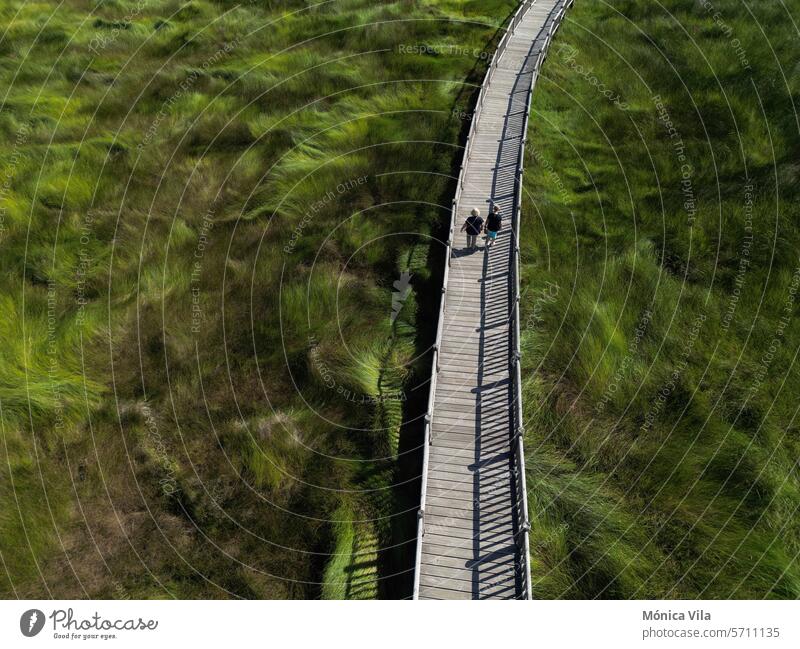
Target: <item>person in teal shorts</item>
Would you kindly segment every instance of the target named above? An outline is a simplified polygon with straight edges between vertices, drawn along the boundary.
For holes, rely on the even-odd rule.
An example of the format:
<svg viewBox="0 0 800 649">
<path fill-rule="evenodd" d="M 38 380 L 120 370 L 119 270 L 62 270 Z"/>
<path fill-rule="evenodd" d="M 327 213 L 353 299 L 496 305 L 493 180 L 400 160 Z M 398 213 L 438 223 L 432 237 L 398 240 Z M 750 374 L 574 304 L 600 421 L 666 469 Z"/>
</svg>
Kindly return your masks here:
<svg viewBox="0 0 800 649">
<path fill-rule="evenodd" d="M 487 236 L 487 243 L 486 245 L 488 251 L 492 246 L 497 237 L 497 235 L 502 228 L 502 224 L 503 216 L 499 206 L 495 205 L 492 211 L 487 218 L 485 229 Z"/>
</svg>

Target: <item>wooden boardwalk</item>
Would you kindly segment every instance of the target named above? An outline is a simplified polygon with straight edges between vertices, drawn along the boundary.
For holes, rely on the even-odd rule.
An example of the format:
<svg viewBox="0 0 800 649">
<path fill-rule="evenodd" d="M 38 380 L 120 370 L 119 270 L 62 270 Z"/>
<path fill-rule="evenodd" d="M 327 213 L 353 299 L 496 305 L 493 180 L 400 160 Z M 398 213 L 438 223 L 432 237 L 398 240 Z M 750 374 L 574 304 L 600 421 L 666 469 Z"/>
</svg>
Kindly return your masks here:
<svg viewBox="0 0 800 649">
<path fill-rule="evenodd" d="M 455 206 L 453 242 L 446 283 L 436 377 L 433 386 L 429 445 L 425 465 L 415 597 L 426 599 L 524 598 L 530 594 L 527 552 L 521 545 L 520 497 L 514 459 L 515 403 L 512 336 L 515 293 L 514 260 L 517 179 L 529 106 L 528 100 L 538 65 L 565 0 L 536 0 L 520 10 L 520 18 L 486 82 L 462 173 L 463 188 Z M 505 224 L 489 253 L 480 238 L 477 252 L 466 249 L 466 235 L 457 231 L 472 208 L 479 208 L 484 219 L 494 203 L 501 207 Z"/>
</svg>

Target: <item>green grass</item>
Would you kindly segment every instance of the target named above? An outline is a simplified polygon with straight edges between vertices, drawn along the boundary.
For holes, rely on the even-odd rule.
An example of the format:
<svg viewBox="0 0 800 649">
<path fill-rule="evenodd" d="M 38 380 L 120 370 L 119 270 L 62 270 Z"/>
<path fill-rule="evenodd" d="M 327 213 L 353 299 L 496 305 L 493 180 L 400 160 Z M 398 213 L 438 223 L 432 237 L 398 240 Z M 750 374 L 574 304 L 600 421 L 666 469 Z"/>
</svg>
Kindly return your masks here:
<svg viewBox="0 0 800 649">
<path fill-rule="evenodd" d="M 800 240 L 798 197 L 800 138 L 795 112 L 800 103 L 797 34 L 787 12 L 797 21 L 798 2 L 748 4 L 725 0 L 712 3 L 724 22 L 717 25 L 700 2 L 673 0 L 659 4 L 618 0 L 610 3 L 577 2 L 556 38 L 534 96 L 526 164 L 523 233 L 523 349 L 534 591 L 537 598 L 573 597 L 796 598 L 800 595 L 800 477 L 796 395 L 800 390 L 796 356 L 800 340 L 797 295 Z M 673 123 L 676 136 L 671 138 L 665 121 Z"/>
<path fill-rule="evenodd" d="M 416 357 L 418 292 L 430 278 L 431 256 L 442 252 L 429 238 L 447 217 L 451 169 L 464 125 L 452 112 L 466 110 L 486 60 L 463 52 L 490 50 L 513 2 L 342 1 L 312 7 L 300 2 L 72 2 L 55 7 L 12 1 L 0 10 L 2 174 L 0 254 L 0 416 L 3 442 L 0 475 L 0 594 L 33 597 L 226 597 L 293 598 L 397 596 L 383 587 L 381 548 L 414 540 L 389 538 L 400 508 L 393 489 L 405 393 L 427 369 Z M 392 285 L 409 269 L 414 289 L 392 323 Z M 431 45 L 432 53 L 403 53 L 400 45 Z"/>
<path fill-rule="evenodd" d="M 11 1 L 1 11 L 0 171 L 0 435 L 0 595 L 35 597 L 159 597 L 362 598 L 394 595 L 381 580 L 397 562 L 387 556 L 409 541 L 395 520 L 405 506 L 395 491 L 405 399 L 427 370 L 415 350 L 431 312 L 424 296 L 439 247 L 428 239 L 445 222 L 462 123 L 452 115 L 467 109 L 486 60 L 465 53 L 490 48 L 513 2 L 340 2 L 313 7 L 297 2 L 92 3 L 75 0 L 57 7 Z M 796 34 L 780 3 L 751 5 L 770 42 L 739 2 L 715 1 L 725 25 L 715 24 L 699 2 L 673 0 L 659 5 L 621 0 L 607 4 L 579 1 L 560 30 L 534 96 L 525 185 L 523 347 L 533 567 L 536 597 L 797 597 L 800 593 L 800 488 L 796 353 L 800 336 L 796 304 L 788 303 L 798 264 L 798 125 L 794 116 L 800 97 Z M 652 98 L 659 94 L 691 165 L 688 209 L 682 187 L 681 159 Z M 413 290 L 391 320 L 393 283 L 410 271 Z M 428 45 L 426 52 L 402 53 L 399 46 Z"/>
</svg>

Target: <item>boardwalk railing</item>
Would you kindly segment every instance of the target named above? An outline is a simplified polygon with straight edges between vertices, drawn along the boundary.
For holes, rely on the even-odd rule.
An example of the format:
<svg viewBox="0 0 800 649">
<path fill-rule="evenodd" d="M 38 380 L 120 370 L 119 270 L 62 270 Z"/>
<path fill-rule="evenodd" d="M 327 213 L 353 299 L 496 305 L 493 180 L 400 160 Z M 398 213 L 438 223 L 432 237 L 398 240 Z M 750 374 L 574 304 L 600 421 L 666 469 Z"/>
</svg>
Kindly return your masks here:
<svg viewBox="0 0 800 649">
<path fill-rule="evenodd" d="M 445 253 L 446 254 L 435 341 L 433 347 L 431 378 L 425 424 L 420 506 L 418 512 L 418 523 L 413 594 L 415 600 L 419 595 L 422 542 L 425 531 L 425 512 L 428 468 L 432 442 L 432 422 L 437 380 L 440 369 L 440 356 L 449 272 L 451 263 L 457 214 L 465 179 L 465 167 L 471 156 L 471 147 L 488 87 L 510 40 L 526 12 L 535 4 L 535 0 L 526 0 L 519 5 L 492 57 L 479 93 L 465 145 L 455 196 L 452 201 L 450 223 Z M 522 176 L 526 136 L 523 136 L 517 166 L 512 227 L 514 232 L 512 270 L 513 274 L 512 313 L 512 373 L 514 412 L 514 433 L 511 447 L 514 469 L 517 519 L 520 523 L 520 533 L 517 538 L 521 560 L 520 570 L 523 599 L 532 599 L 529 540 L 530 523 L 528 511 L 523 440 L 523 431 L 519 303 L 520 305 L 519 247 Z M 523 134 L 527 133 L 528 122 L 532 93 L 540 66 L 546 56 L 553 34 L 574 0 L 564 0 L 555 5 L 547 21 L 548 28 L 526 100 Z"/>
<path fill-rule="evenodd" d="M 555 6 L 543 47 L 536 66 L 526 101 L 523 125 L 523 137 L 517 167 L 515 201 L 512 217 L 512 225 L 514 233 L 512 270 L 513 274 L 512 340 L 512 355 L 514 367 L 512 374 L 515 409 L 514 452 L 514 471 L 516 479 L 516 492 L 521 534 L 519 535 L 521 547 L 523 586 L 525 599 L 532 599 L 532 591 L 530 567 L 530 546 L 529 541 L 530 523 L 527 498 L 523 441 L 524 434 L 522 404 L 521 358 L 520 337 L 520 245 L 520 231 L 522 200 L 522 179 L 524 168 L 524 157 L 532 95 L 541 66 L 547 55 L 553 34 L 560 24 L 568 8 L 572 5 L 574 0 L 566 0 Z"/>
</svg>

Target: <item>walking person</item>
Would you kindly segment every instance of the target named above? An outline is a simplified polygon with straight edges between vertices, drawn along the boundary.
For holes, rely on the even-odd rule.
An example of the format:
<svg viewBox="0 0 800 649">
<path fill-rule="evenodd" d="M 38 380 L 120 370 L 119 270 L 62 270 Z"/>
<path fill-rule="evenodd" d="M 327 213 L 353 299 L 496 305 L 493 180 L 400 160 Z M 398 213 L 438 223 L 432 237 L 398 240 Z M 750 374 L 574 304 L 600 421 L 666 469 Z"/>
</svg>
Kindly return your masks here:
<svg viewBox="0 0 800 649">
<path fill-rule="evenodd" d="M 498 205 L 494 205 L 492 212 L 489 215 L 487 219 L 485 228 L 487 236 L 487 242 L 486 247 L 488 251 L 492 246 L 497 237 L 498 232 L 502 229 L 502 225 L 503 215 Z"/>
<path fill-rule="evenodd" d="M 473 208 L 470 215 L 465 221 L 461 228 L 461 233 L 466 230 L 467 240 L 467 248 L 474 251 L 477 247 L 477 238 L 481 233 L 483 226 L 483 219 L 480 215 L 480 211 L 476 208 Z"/>
</svg>

